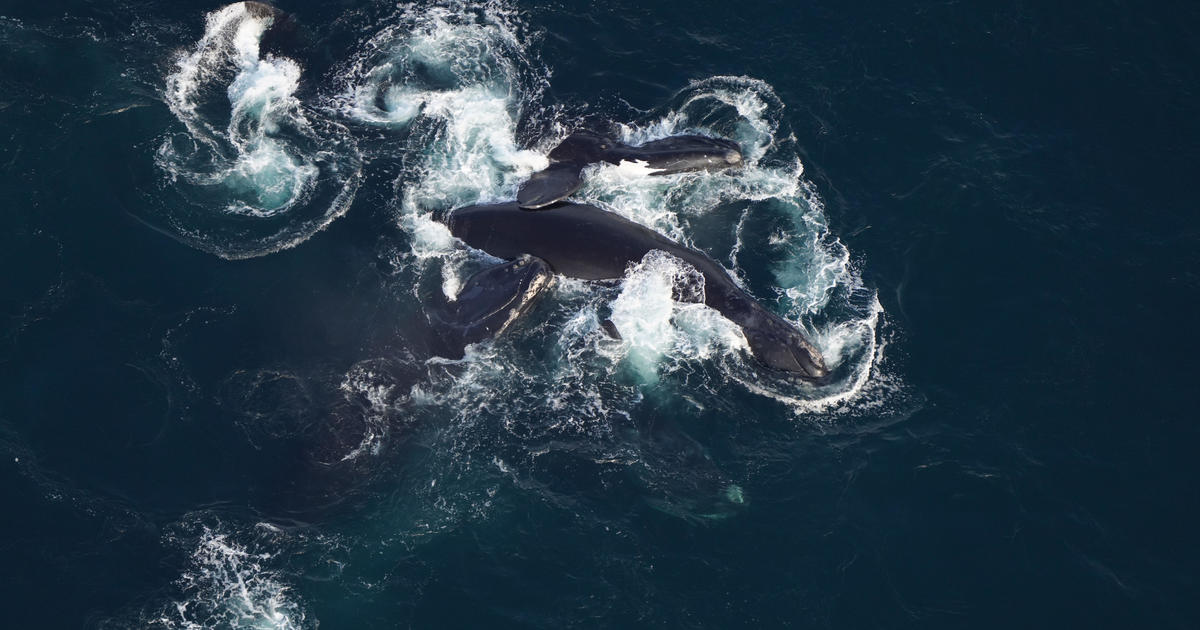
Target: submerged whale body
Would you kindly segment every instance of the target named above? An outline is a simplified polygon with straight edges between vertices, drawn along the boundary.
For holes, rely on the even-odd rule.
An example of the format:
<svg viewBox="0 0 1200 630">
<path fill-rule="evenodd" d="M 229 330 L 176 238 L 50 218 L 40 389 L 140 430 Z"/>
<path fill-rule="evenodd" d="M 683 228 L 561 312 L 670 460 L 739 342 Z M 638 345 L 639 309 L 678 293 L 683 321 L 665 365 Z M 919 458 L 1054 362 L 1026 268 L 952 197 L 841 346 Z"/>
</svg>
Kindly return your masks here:
<svg viewBox="0 0 1200 630">
<path fill-rule="evenodd" d="M 445 353 L 456 359 L 462 357 L 466 346 L 501 334 L 519 317 L 531 308 L 553 281 L 553 272 L 543 260 L 525 255 L 504 264 L 485 269 L 473 275 L 466 281 L 453 302 L 436 309 L 431 318 L 437 324 L 436 329 L 446 348 Z"/>
<path fill-rule="evenodd" d="M 741 327 L 753 355 L 766 366 L 812 380 L 824 379 L 829 372 L 819 351 L 790 323 L 761 305 L 737 285 L 720 265 L 704 254 L 681 245 L 654 231 L 614 213 L 589 205 L 564 203 L 547 212 L 529 212 L 514 202 L 471 206 L 452 210 L 444 219 L 453 234 L 470 246 L 506 260 L 517 260 L 527 255 L 541 260 L 555 273 L 586 280 L 614 280 L 623 277 L 628 266 L 638 262 L 650 251 L 661 250 L 694 267 L 704 278 L 704 302 Z M 494 295 L 489 299 L 502 305 L 511 303 Z M 490 312 L 485 305 L 480 311 Z"/>
<path fill-rule="evenodd" d="M 697 170 L 715 170 L 737 166 L 743 161 L 740 147 L 732 141 L 696 135 L 679 135 L 652 141 L 636 146 L 624 144 L 602 135 L 590 132 L 574 132 L 548 154 L 551 164 L 548 168 L 533 175 L 518 191 L 517 200 L 520 207 L 526 209 L 541 209 L 563 200 L 582 187 L 582 171 L 586 166 L 598 163 L 619 164 L 623 162 L 642 163 L 654 176 Z"/>
</svg>

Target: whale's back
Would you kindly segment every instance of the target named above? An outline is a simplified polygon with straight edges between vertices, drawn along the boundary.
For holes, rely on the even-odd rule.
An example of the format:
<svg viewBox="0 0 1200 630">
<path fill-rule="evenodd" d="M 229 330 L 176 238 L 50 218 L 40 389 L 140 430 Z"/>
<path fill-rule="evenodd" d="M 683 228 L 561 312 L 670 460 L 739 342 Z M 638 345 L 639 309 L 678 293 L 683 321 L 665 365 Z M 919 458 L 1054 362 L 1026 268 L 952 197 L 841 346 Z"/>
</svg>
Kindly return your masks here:
<svg viewBox="0 0 1200 630">
<path fill-rule="evenodd" d="M 752 352 L 765 364 L 776 369 L 799 373 L 810 379 L 822 379 L 829 374 L 819 351 L 789 322 L 763 307 L 736 285 L 726 271 L 708 256 L 675 242 L 652 230 L 618 215 L 592 206 L 566 203 L 543 211 L 523 210 L 514 202 L 501 204 L 472 206 L 452 211 L 446 221 L 454 235 L 469 245 L 497 257 L 512 260 L 525 253 L 542 259 L 558 274 L 588 280 L 610 280 L 622 277 L 630 264 L 638 262 L 651 250 L 661 250 L 677 257 L 697 269 L 705 278 L 705 302 L 742 328 Z"/>
<path fill-rule="evenodd" d="M 590 206 L 578 204 L 563 204 L 544 211 L 521 210 L 515 202 L 490 205 L 480 205 L 454 210 L 447 221 L 454 235 L 473 247 L 505 259 L 513 259 L 522 254 L 529 254 L 545 260 L 556 273 L 586 280 L 620 279 L 629 264 L 640 261 L 645 254 L 654 249 L 662 249 L 674 253 L 680 246 L 656 232 L 613 213 Z"/>
</svg>

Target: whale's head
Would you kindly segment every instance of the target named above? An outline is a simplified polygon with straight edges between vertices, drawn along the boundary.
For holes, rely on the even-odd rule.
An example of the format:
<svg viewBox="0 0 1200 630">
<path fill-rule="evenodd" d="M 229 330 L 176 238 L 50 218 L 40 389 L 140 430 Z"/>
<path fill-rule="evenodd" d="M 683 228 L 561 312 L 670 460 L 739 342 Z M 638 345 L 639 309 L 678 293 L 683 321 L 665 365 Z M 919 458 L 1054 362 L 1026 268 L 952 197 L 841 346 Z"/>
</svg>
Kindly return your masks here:
<svg viewBox="0 0 1200 630">
<path fill-rule="evenodd" d="M 533 256 L 523 255 L 512 261 L 485 269 L 468 278 L 453 302 L 430 312 L 430 321 L 447 344 L 446 353 L 456 358 L 462 357 L 466 346 L 498 336 L 508 329 L 519 317 L 529 310 L 553 283 L 555 275 L 546 262 Z"/>
<path fill-rule="evenodd" d="M 753 324 L 743 326 L 743 332 L 755 358 L 768 367 L 788 373 L 809 381 L 822 381 L 828 378 L 830 372 L 819 350 L 797 329 L 781 318 L 764 313 L 760 316 L 754 318 Z"/>
</svg>

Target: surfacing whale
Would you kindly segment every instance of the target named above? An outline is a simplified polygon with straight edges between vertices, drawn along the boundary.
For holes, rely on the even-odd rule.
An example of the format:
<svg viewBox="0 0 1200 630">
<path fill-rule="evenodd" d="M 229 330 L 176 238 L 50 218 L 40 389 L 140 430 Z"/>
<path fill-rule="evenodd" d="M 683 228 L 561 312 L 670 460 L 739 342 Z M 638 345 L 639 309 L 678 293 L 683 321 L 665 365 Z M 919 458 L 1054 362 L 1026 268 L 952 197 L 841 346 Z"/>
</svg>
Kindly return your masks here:
<svg viewBox="0 0 1200 630">
<path fill-rule="evenodd" d="M 462 358 L 466 346 L 499 335 L 534 305 L 548 287 L 553 284 L 554 273 L 544 260 L 523 254 L 508 262 L 485 269 L 469 277 L 453 301 L 434 309 L 430 318 L 449 358 Z"/>
<path fill-rule="evenodd" d="M 767 309 L 735 284 L 726 271 L 707 255 L 677 243 L 663 235 L 612 212 L 584 204 L 564 203 L 547 212 L 524 211 L 517 202 L 471 206 L 453 210 L 441 217 L 454 235 L 470 246 L 506 260 L 517 261 L 530 257 L 542 261 L 550 272 L 586 280 L 614 280 L 623 277 L 628 266 L 638 262 L 650 251 L 661 250 L 694 267 L 704 278 L 704 301 L 742 329 L 753 355 L 764 365 L 813 381 L 824 379 L 829 373 L 821 353 L 792 324 Z M 541 268 L 527 263 L 513 279 L 479 292 L 480 304 L 460 307 L 485 315 L 479 319 L 510 324 L 549 282 L 532 282 L 528 276 L 538 275 Z M 517 300 L 505 293 L 504 286 L 518 292 Z M 472 278 L 467 287 L 485 284 Z M 459 300 L 471 299 L 465 290 Z M 536 283 L 534 292 L 527 288 Z"/>
<path fill-rule="evenodd" d="M 741 165 L 742 157 L 740 147 L 732 141 L 696 135 L 679 135 L 652 141 L 636 146 L 624 144 L 602 135 L 590 132 L 574 132 L 548 154 L 551 163 L 548 168 L 535 174 L 520 187 L 517 197 L 518 206 L 525 209 L 541 209 L 563 200 L 578 190 L 582 185 L 581 171 L 588 165 L 602 162 L 616 165 L 622 162 L 641 162 L 656 176 L 698 170 L 716 170 Z"/>
<path fill-rule="evenodd" d="M 250 17 L 270 21 L 259 39 L 259 50 L 261 57 L 269 55 L 293 58 L 298 57 L 301 52 L 311 47 L 313 37 L 310 31 L 303 26 L 292 14 L 268 3 L 251 0 L 247 0 L 226 6 L 241 5 Z"/>
</svg>

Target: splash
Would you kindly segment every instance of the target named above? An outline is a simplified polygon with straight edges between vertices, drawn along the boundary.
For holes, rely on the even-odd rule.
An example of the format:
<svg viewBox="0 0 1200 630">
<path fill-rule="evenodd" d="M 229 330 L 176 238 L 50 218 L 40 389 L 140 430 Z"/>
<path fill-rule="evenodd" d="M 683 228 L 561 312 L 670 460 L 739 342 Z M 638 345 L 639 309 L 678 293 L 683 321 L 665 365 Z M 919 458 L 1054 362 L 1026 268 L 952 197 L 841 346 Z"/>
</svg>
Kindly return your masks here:
<svg viewBox="0 0 1200 630">
<path fill-rule="evenodd" d="M 292 590 L 279 570 L 271 567 L 279 562 L 279 553 L 264 550 L 278 547 L 279 528 L 260 522 L 254 529 L 251 543 L 242 542 L 220 522 L 202 525 L 194 539 L 185 532 L 170 536 L 177 544 L 191 544 L 189 566 L 176 582 L 183 598 L 173 603 L 154 619 L 146 620 L 150 627 L 193 629 L 220 627 L 280 630 L 297 630 L 317 627 L 316 620 L 310 620 L 302 606 L 293 599 Z"/>
<path fill-rule="evenodd" d="M 451 3 L 433 8 L 404 6 L 390 25 L 365 44 L 365 51 L 346 68 L 347 85 L 334 104 L 345 117 L 362 124 L 406 129 L 409 152 L 420 156 L 397 182 L 400 222 L 413 237 L 410 255 L 420 260 L 453 257 L 453 239 L 446 228 L 431 217 L 433 212 L 477 202 L 512 197 L 518 184 L 548 163 L 541 154 L 519 148 L 516 139 L 518 122 L 545 82 L 545 74 L 525 52 L 529 43 L 517 13 L 498 3 L 487 3 L 477 8 Z"/>
<path fill-rule="evenodd" d="M 612 131 L 630 145 L 686 132 L 731 138 L 742 146 L 746 162 L 737 170 L 652 176 L 635 164 L 590 167 L 578 197 L 662 232 L 719 260 L 742 287 L 806 332 L 828 359 L 835 378 L 820 387 L 764 373 L 749 355 L 740 329 L 703 304 L 702 285 L 688 266 L 659 252 L 632 266 L 617 286 L 565 280 L 530 314 L 499 339 L 471 346 L 461 361 L 429 360 L 421 377 L 403 385 L 384 378 L 372 366 L 355 367 L 336 384 L 347 402 L 344 411 L 362 420 L 363 431 L 338 449 L 336 461 L 367 461 L 392 439 L 397 405 L 403 401 L 405 422 L 440 428 L 422 443 L 438 454 L 394 499 L 398 530 L 417 537 L 451 528 L 465 519 L 484 518 L 494 509 L 499 483 L 526 484 L 543 461 L 575 455 L 601 469 L 642 476 L 644 486 L 676 511 L 709 513 L 700 506 L 716 496 L 718 506 L 737 505 L 741 489 L 698 449 L 688 470 L 678 469 L 674 443 L 650 445 L 631 440 L 652 391 L 695 391 L 702 411 L 705 397 L 763 396 L 806 414 L 852 404 L 870 384 L 872 369 L 883 356 L 875 335 L 883 313 L 873 291 L 864 287 L 845 247 L 829 230 L 822 202 L 809 182 L 783 121 L 783 104 L 765 82 L 741 77 L 716 77 L 690 84 L 653 116 L 634 112 Z M 513 198 L 520 183 L 548 162 L 543 154 L 524 147 L 548 148 L 582 123 L 541 100 L 550 74 L 531 51 L 536 39 L 514 11 L 499 3 L 476 5 L 446 1 L 429 8 L 402 4 L 337 73 L 339 84 L 321 109 L 363 135 L 387 139 L 369 153 L 373 160 L 400 163 L 390 207 L 406 237 L 389 254 L 399 283 L 417 295 L 436 286 L 453 299 L 464 277 L 495 260 L 462 247 L 433 215 L 454 207 Z M 296 96 L 284 70 L 241 76 L 245 69 L 282 62 L 245 53 L 246 65 L 227 64 L 232 97 L 284 104 Z M 230 112 L 296 111 L 307 121 L 313 114 L 304 108 L 234 106 Z M 601 323 L 611 319 L 622 339 L 610 338 Z M 212 136 L 225 137 L 227 126 L 212 126 Z"/>
<path fill-rule="evenodd" d="M 715 353 L 745 347 L 745 341 L 738 327 L 704 304 L 704 278 L 694 268 L 664 252 L 653 251 L 641 262 L 631 267 L 622 283 L 621 291 L 611 304 L 612 320 L 621 336 L 620 352 L 611 354 L 615 358 L 627 360 L 643 382 L 655 382 L 660 368 L 668 357 L 676 367 L 682 362 L 708 359 Z"/>
<path fill-rule="evenodd" d="M 361 441 L 342 456 L 339 462 L 349 462 L 364 456 L 378 456 L 386 444 L 392 429 L 392 412 L 403 402 L 407 402 L 408 389 L 412 384 L 397 377 L 398 370 L 392 362 L 385 359 L 374 359 L 356 363 L 344 376 L 339 389 L 356 417 L 362 417 Z"/>
<path fill-rule="evenodd" d="M 675 304 L 671 298 L 678 270 L 667 270 L 660 261 L 645 262 L 626 277 L 620 294 L 610 303 L 567 297 L 568 283 L 555 288 L 554 297 L 564 309 L 573 300 L 581 310 L 569 322 L 601 322 L 607 310 L 625 339 L 620 345 L 572 341 L 588 355 L 567 359 L 626 365 L 642 383 L 654 383 L 656 374 L 719 357 L 728 377 L 757 393 L 786 402 L 799 412 L 849 401 L 870 376 L 880 311 L 873 292 L 863 286 L 846 249 L 829 231 L 821 200 L 805 177 L 792 138 L 781 131 L 784 105 L 767 83 L 747 77 L 715 77 L 690 83 L 654 118 L 615 125 L 621 140 L 632 145 L 685 132 L 732 138 L 744 148 L 745 164 L 737 170 L 652 176 L 636 164 L 590 166 L 577 198 L 609 209 L 722 260 L 738 283 L 807 333 L 828 358 L 837 378 L 820 388 L 762 374 L 744 352 L 740 331 L 700 304 Z M 366 43 L 363 53 L 348 66 L 346 84 L 335 104 L 343 116 L 359 124 L 403 132 L 406 141 L 405 168 L 395 185 L 397 221 L 409 236 L 408 251 L 398 253 L 397 268 L 420 276 L 414 287 L 427 285 L 425 278 L 439 275 L 443 294 L 452 299 L 466 274 L 491 259 L 461 247 L 433 214 L 450 208 L 513 198 L 517 185 L 547 163 L 543 155 L 519 147 L 520 125 L 531 120 L 560 137 L 579 125 L 539 100 L 550 75 L 530 52 L 528 31 L 515 12 L 496 2 L 477 7 L 448 2 L 431 8 L 402 7 L 390 24 Z M 714 223 L 706 214 L 738 210 L 722 230 L 701 229 Z M 552 389 L 551 373 L 526 376 Z"/>
<path fill-rule="evenodd" d="M 260 43 L 276 18 L 241 1 L 208 14 L 204 34 L 193 48 L 178 55 L 173 71 L 167 76 L 163 99 L 185 130 L 165 137 L 155 158 L 171 189 L 182 198 L 183 204 L 167 203 L 163 217 L 173 233 L 195 246 L 228 259 L 257 257 L 297 245 L 344 213 L 352 200 L 361 176 L 361 161 L 354 142 L 345 129 L 305 108 L 297 96 L 303 70 L 297 60 L 260 53 Z"/>
<path fill-rule="evenodd" d="M 780 312 L 813 340 L 835 372 L 835 381 L 820 387 L 769 376 L 739 362 L 726 362 L 727 374 L 751 391 L 784 402 L 800 413 L 824 409 L 851 401 L 869 379 L 876 352 L 876 331 L 882 311 L 873 291 L 864 287 L 844 245 L 830 233 L 821 199 L 807 180 L 790 138 L 780 137 L 783 104 L 766 82 L 744 77 L 716 77 L 694 82 L 678 94 L 659 116 L 644 122 L 617 125 L 621 141 L 636 144 L 673 135 L 692 133 L 735 139 L 744 149 L 745 163 L 741 169 L 656 176 L 625 165 L 593 167 L 578 197 L 612 210 L 710 254 L 721 251 L 732 276 L 751 293 Z M 705 216 L 716 211 L 726 216 L 736 208 L 737 214 L 731 230 L 702 229 L 714 223 Z M 697 347 L 706 348 L 696 356 L 730 356 L 694 337 Z M 755 257 L 776 261 L 765 276 Z"/>
</svg>

